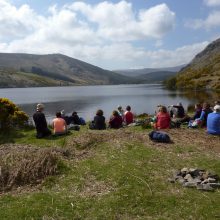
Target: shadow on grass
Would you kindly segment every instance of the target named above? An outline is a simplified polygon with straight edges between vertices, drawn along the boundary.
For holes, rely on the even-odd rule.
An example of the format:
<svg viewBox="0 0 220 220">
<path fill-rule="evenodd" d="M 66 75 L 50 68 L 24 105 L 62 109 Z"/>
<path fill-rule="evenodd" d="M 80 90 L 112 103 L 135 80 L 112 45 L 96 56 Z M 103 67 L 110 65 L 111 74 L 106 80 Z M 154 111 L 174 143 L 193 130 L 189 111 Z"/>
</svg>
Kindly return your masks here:
<svg viewBox="0 0 220 220">
<path fill-rule="evenodd" d="M 12 131 L 8 131 L 6 132 L 0 131 L 0 144 L 13 143 L 15 143 L 15 139 L 22 138 L 26 137 L 25 136 L 25 134 L 23 132 L 14 130 L 10 130 Z"/>
</svg>

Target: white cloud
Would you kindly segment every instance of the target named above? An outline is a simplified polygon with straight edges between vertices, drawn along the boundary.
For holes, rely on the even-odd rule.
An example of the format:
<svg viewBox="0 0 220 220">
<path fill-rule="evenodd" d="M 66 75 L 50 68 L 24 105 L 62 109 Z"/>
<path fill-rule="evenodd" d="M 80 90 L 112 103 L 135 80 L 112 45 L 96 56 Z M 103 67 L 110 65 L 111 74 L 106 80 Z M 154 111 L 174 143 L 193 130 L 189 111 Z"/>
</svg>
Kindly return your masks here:
<svg viewBox="0 0 220 220">
<path fill-rule="evenodd" d="M 0 52 L 19 52 L 40 54 L 61 53 L 96 65 L 101 67 L 110 69 L 127 68 L 137 66 L 153 67 L 174 66 L 189 62 L 194 55 L 203 49 L 207 42 L 199 44 L 186 46 L 173 51 L 167 50 L 148 51 L 143 47 L 138 47 L 133 44 L 140 40 L 154 39 L 156 47 L 161 47 L 163 43 L 163 36 L 173 30 L 175 23 L 175 13 L 171 11 L 166 4 L 157 5 L 148 9 L 143 9 L 140 11 L 135 11 L 132 4 L 125 1 L 121 1 L 115 4 L 107 1 L 99 3 L 95 5 L 90 5 L 83 2 L 75 2 L 59 8 L 55 5 L 48 8 L 48 15 L 41 15 L 37 13 L 27 5 L 23 5 L 17 8 L 6 0 L 0 0 Z"/>
<path fill-rule="evenodd" d="M 197 29 L 204 28 L 208 30 L 212 29 L 213 28 L 220 27 L 220 11 L 214 11 L 210 13 L 207 18 L 203 20 L 204 19 L 197 19 L 189 21 L 184 25 L 187 27 L 189 27 L 196 30 Z"/>
<path fill-rule="evenodd" d="M 127 41 L 145 38 L 148 37 L 159 38 L 163 37 L 166 33 L 170 32 L 174 28 L 175 20 L 175 13 L 170 10 L 166 4 L 161 4 L 151 8 L 139 11 L 137 17 L 132 8 L 132 4 L 125 1 L 121 1 L 115 4 L 108 2 L 103 2 L 98 4 L 94 6 L 88 5 L 82 2 L 78 2 L 71 4 L 68 8 L 76 12 L 82 13 L 85 19 L 98 25 L 97 33 L 99 37 L 114 41 Z"/>
<path fill-rule="evenodd" d="M 210 7 L 220 6 L 220 0 L 204 0 L 204 4 Z"/>
</svg>

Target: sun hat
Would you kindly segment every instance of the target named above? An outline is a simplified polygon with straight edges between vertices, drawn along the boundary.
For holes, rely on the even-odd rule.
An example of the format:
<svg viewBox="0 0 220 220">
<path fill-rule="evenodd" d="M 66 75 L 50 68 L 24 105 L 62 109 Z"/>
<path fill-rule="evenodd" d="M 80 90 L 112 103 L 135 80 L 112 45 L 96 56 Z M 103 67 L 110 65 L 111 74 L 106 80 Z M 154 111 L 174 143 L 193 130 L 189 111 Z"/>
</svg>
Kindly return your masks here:
<svg viewBox="0 0 220 220">
<path fill-rule="evenodd" d="M 44 109 L 44 105 L 42 103 L 38 103 L 40 104 L 37 104 L 37 111 L 42 110 Z"/>
<path fill-rule="evenodd" d="M 220 105 L 215 105 L 214 107 L 214 111 L 220 112 Z"/>
</svg>

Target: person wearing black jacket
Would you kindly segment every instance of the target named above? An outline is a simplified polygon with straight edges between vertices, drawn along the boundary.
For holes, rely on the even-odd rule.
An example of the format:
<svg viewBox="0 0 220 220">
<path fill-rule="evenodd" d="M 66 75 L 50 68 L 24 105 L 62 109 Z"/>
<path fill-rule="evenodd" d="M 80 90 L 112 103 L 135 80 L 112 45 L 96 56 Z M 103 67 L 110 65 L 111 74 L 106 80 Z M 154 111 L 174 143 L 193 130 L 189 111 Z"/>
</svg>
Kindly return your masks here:
<svg viewBox="0 0 220 220">
<path fill-rule="evenodd" d="M 43 104 L 37 104 L 37 111 L 34 113 L 33 118 L 35 125 L 37 133 L 36 136 L 38 138 L 42 138 L 51 134 L 51 131 L 49 130 L 47 126 L 47 122 L 45 116 L 43 112 L 44 106 Z"/>
</svg>

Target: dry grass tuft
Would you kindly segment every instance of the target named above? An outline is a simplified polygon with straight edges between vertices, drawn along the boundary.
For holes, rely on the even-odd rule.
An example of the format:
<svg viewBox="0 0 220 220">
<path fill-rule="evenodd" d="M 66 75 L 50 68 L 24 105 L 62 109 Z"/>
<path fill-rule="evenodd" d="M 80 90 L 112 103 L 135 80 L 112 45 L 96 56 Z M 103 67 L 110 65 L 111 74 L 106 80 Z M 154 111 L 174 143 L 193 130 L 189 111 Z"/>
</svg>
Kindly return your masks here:
<svg viewBox="0 0 220 220">
<path fill-rule="evenodd" d="M 60 153 L 59 151 L 48 149 L 42 149 L 34 147 L 27 146 L 11 145 L 1 146 L 0 149 L 0 192 L 5 192 L 11 190 L 20 186 L 30 185 L 34 185 L 42 182 L 45 177 L 56 174 L 58 171 L 58 156 Z"/>
</svg>

